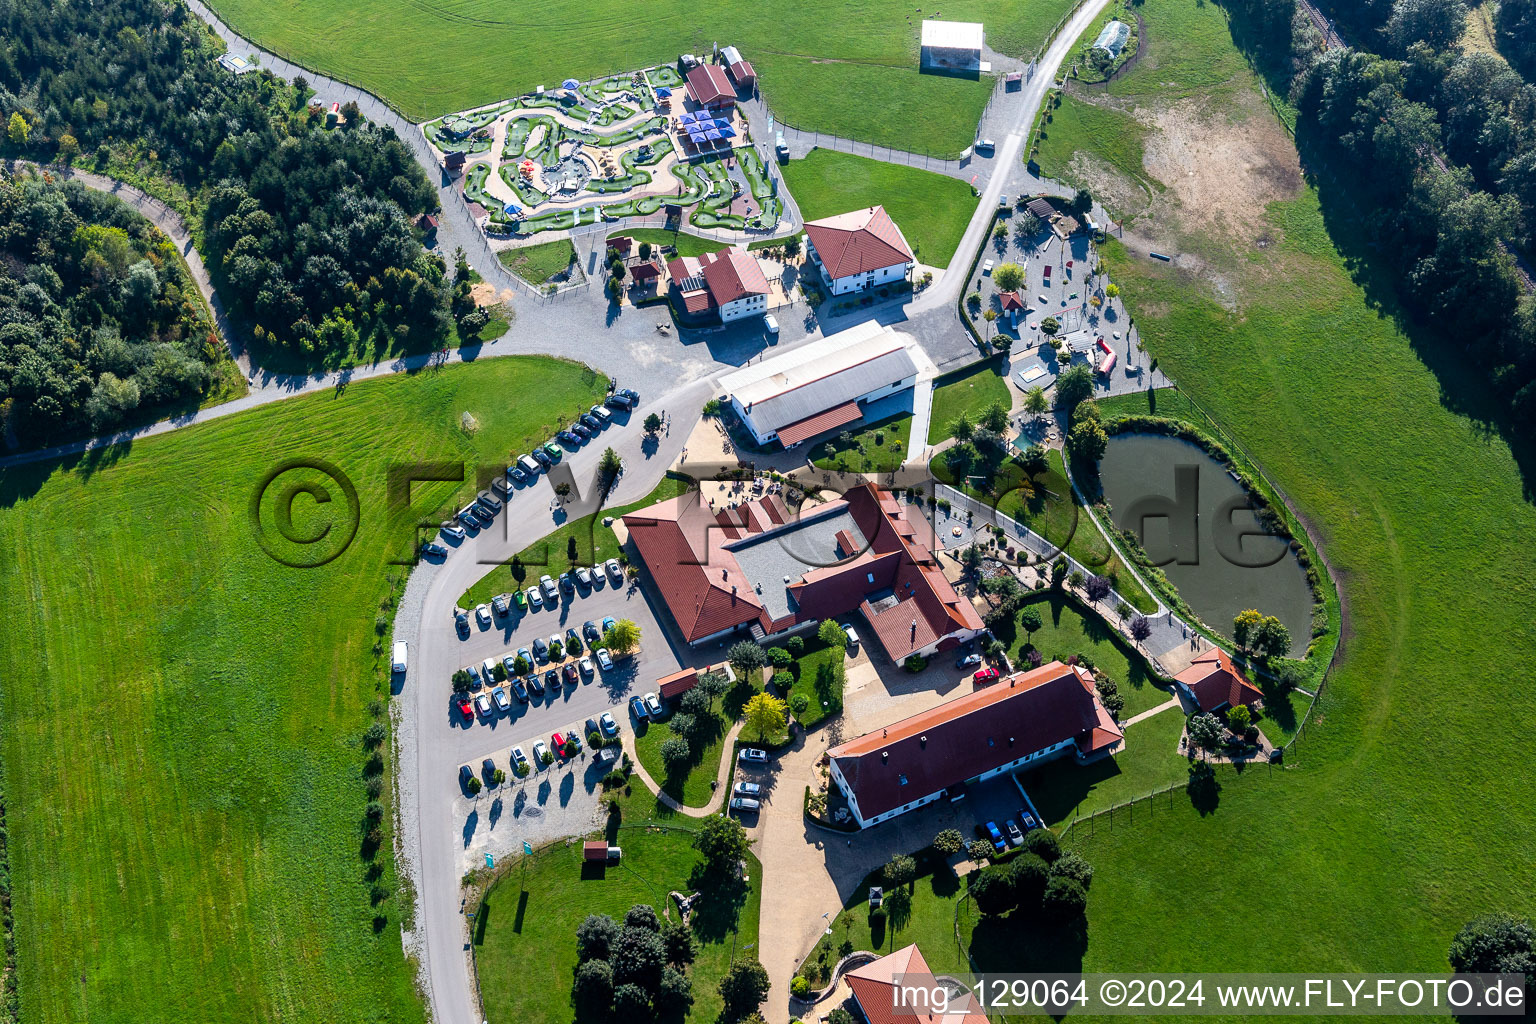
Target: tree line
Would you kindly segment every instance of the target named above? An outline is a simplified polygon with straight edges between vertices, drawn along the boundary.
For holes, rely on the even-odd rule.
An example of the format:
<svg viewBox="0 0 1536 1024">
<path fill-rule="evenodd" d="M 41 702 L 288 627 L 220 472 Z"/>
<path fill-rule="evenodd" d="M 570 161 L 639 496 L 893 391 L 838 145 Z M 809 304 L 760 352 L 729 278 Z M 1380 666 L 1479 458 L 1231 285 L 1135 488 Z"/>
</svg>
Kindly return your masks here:
<svg viewBox="0 0 1536 1024">
<path fill-rule="evenodd" d="M 202 253 L 232 312 L 248 326 L 259 345 L 320 366 L 349 350 L 435 347 L 447 337 L 455 318 L 473 310 L 451 298 L 444 261 L 425 254 L 411 220 L 438 207 L 434 189 L 392 128 L 369 124 L 352 103 L 342 109 L 339 124 L 327 128 L 327 113 L 309 102 L 310 91 L 302 78 L 288 84 L 264 69 L 234 77 L 215 63 L 224 45 L 184 4 L 145 0 L 60 5 L 41 0 L 10 0 L 0 5 L 0 144 L 9 155 L 81 166 L 122 177 L 163 183 L 168 194 L 186 193 Z M 80 396 L 59 388 L 53 394 L 68 418 L 84 416 Z"/>
<path fill-rule="evenodd" d="M 1496 54 L 1465 51 L 1459 46 L 1469 9 L 1459 0 L 1365 0 L 1332 10 L 1352 46 L 1323 52 L 1318 30 L 1293 0 L 1226 0 L 1242 38 L 1267 67 L 1289 69 L 1291 98 L 1299 110 L 1297 141 L 1308 161 L 1328 166 L 1352 187 L 1348 199 L 1359 207 L 1366 240 L 1398 274 L 1400 299 L 1409 314 L 1458 342 L 1466 360 L 1482 371 L 1518 437 L 1536 439 L 1536 298 L 1523 291 L 1513 252 L 1536 252 L 1536 87 Z M 1528 74 L 1536 73 L 1536 0 L 1504 0 L 1497 27 L 1504 52 Z"/>
</svg>

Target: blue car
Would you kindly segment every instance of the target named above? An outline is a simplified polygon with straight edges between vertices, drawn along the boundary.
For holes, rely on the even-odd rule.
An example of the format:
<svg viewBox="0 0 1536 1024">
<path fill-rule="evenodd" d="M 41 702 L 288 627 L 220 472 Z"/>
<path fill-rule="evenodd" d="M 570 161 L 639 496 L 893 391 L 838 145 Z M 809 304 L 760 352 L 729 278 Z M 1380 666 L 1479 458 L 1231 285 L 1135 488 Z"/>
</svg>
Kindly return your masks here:
<svg viewBox="0 0 1536 1024">
<path fill-rule="evenodd" d="M 612 616 L 603 618 L 602 627 L 602 631 L 604 635 L 616 625 L 616 621 Z"/>
<path fill-rule="evenodd" d="M 989 821 L 984 824 L 990 839 L 995 849 L 999 852 L 1003 852 L 1007 847 L 1000 830 L 994 821 Z"/>
<path fill-rule="evenodd" d="M 509 477 L 519 484 L 523 484 L 527 482 L 529 476 L 519 467 L 513 466 L 508 468 L 507 473 Z"/>
<path fill-rule="evenodd" d="M 581 442 L 577 435 L 568 429 L 563 429 L 557 435 L 558 439 L 572 446 L 579 446 Z"/>
</svg>

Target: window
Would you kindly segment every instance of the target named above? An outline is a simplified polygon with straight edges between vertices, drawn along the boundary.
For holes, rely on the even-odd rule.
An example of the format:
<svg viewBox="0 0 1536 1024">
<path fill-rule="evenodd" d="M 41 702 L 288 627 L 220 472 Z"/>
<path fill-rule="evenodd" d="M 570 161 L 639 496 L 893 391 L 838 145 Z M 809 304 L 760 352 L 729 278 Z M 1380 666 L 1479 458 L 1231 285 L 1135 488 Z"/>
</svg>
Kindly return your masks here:
<svg viewBox="0 0 1536 1024">
<path fill-rule="evenodd" d="M 899 774 L 899 784 L 904 786 L 904 785 L 908 784 L 908 778 L 903 774 Z"/>
</svg>

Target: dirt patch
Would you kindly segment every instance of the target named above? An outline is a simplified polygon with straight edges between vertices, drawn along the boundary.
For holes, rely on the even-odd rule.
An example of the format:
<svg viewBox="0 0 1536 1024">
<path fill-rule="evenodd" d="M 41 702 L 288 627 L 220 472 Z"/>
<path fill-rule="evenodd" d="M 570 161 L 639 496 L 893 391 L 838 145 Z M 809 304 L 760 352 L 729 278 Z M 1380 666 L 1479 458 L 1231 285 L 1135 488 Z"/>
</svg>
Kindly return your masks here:
<svg viewBox="0 0 1536 1024">
<path fill-rule="evenodd" d="M 1108 208 L 1127 218 L 1134 217 L 1147 208 L 1149 201 L 1147 190 L 1139 183 L 1123 174 L 1112 165 L 1095 154 L 1078 149 L 1073 154 L 1067 169 L 1069 180 L 1085 187 Z"/>
<path fill-rule="evenodd" d="M 489 283 L 482 281 L 473 285 L 471 289 L 471 297 L 476 304 L 483 307 L 496 305 L 503 302 L 511 301 L 514 296 L 511 289 L 504 289 L 498 294 L 495 288 Z"/>
<path fill-rule="evenodd" d="M 1144 165 L 1150 174 L 1167 186 L 1169 197 L 1176 200 L 1178 226 L 1183 234 L 1207 237 L 1220 236 L 1236 247 L 1245 248 L 1261 237 L 1272 242 L 1274 230 L 1266 218 L 1266 204 L 1296 196 L 1303 186 L 1299 162 L 1292 140 L 1267 110 L 1245 110 L 1257 96 L 1237 98 L 1232 117 L 1209 110 L 1205 101 L 1193 98 L 1155 109 L 1138 109 L 1137 116 L 1151 128 L 1145 140 Z"/>
</svg>

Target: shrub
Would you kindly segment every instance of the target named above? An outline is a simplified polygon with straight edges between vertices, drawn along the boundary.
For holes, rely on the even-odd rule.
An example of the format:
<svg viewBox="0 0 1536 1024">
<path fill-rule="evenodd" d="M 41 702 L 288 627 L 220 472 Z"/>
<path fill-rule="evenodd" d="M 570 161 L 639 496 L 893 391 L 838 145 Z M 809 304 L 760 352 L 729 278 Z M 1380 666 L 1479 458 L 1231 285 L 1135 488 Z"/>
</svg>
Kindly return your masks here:
<svg viewBox="0 0 1536 1024">
<path fill-rule="evenodd" d="M 797 975 L 792 979 L 791 986 L 791 993 L 795 998 L 803 998 L 810 993 L 811 988 L 809 980 L 804 975 Z"/>
<path fill-rule="evenodd" d="M 946 829 L 935 836 L 932 844 L 935 850 L 947 857 L 960 851 L 964 844 L 963 835 L 956 829 Z"/>
<path fill-rule="evenodd" d="M 792 655 L 798 657 L 803 653 L 805 645 L 804 637 L 799 636 L 790 637 L 786 643 L 786 647 Z"/>
<path fill-rule="evenodd" d="M 1086 908 L 1087 895 L 1082 885 L 1074 879 L 1066 876 L 1058 876 L 1050 879 L 1046 886 L 1041 902 L 1042 913 L 1049 919 L 1059 922 L 1067 922 L 1082 918 Z"/>
<path fill-rule="evenodd" d="M 789 651 L 784 648 L 775 646 L 766 651 L 768 662 L 776 669 L 783 669 L 788 667 L 794 660 Z"/>
<path fill-rule="evenodd" d="M 883 875 L 888 884 L 895 886 L 903 885 L 916 877 L 916 862 L 911 856 L 899 854 L 892 857 L 883 868 Z"/>
<path fill-rule="evenodd" d="M 1093 874 L 1093 868 L 1081 855 L 1075 852 L 1069 852 L 1064 854 L 1050 866 L 1050 873 L 1052 877 L 1066 877 L 1074 879 L 1085 889 L 1090 886 Z"/>
<path fill-rule="evenodd" d="M 467 781 L 466 786 L 467 791 L 472 795 L 478 794 L 482 788 L 480 777 L 472 775 Z"/>
<path fill-rule="evenodd" d="M 1012 876 L 1009 868 L 1001 865 L 991 865 L 978 872 L 971 884 L 970 893 L 979 911 L 984 915 L 993 916 L 1006 913 L 1016 906 Z"/>
<path fill-rule="evenodd" d="M 781 670 L 775 672 L 770 679 L 770 684 L 782 694 L 787 692 L 793 687 L 795 680 L 793 675 L 787 671 Z"/>
<path fill-rule="evenodd" d="M 674 771 L 685 766 L 691 755 L 691 749 L 687 740 L 680 736 L 673 736 L 661 744 L 660 753 L 668 771 Z"/>
<path fill-rule="evenodd" d="M 803 715 L 809 706 L 809 701 L 805 694 L 796 694 L 791 698 L 790 705 L 792 710 L 797 716 Z"/>
<path fill-rule="evenodd" d="M 966 845 L 966 850 L 970 859 L 979 863 L 989 857 L 994 851 L 990 843 L 986 840 L 976 839 L 969 841 Z"/>
<path fill-rule="evenodd" d="M 921 673 L 928 665 L 927 659 L 920 655 L 914 654 L 908 657 L 903 663 L 904 668 L 909 672 L 914 673 Z"/>
</svg>

